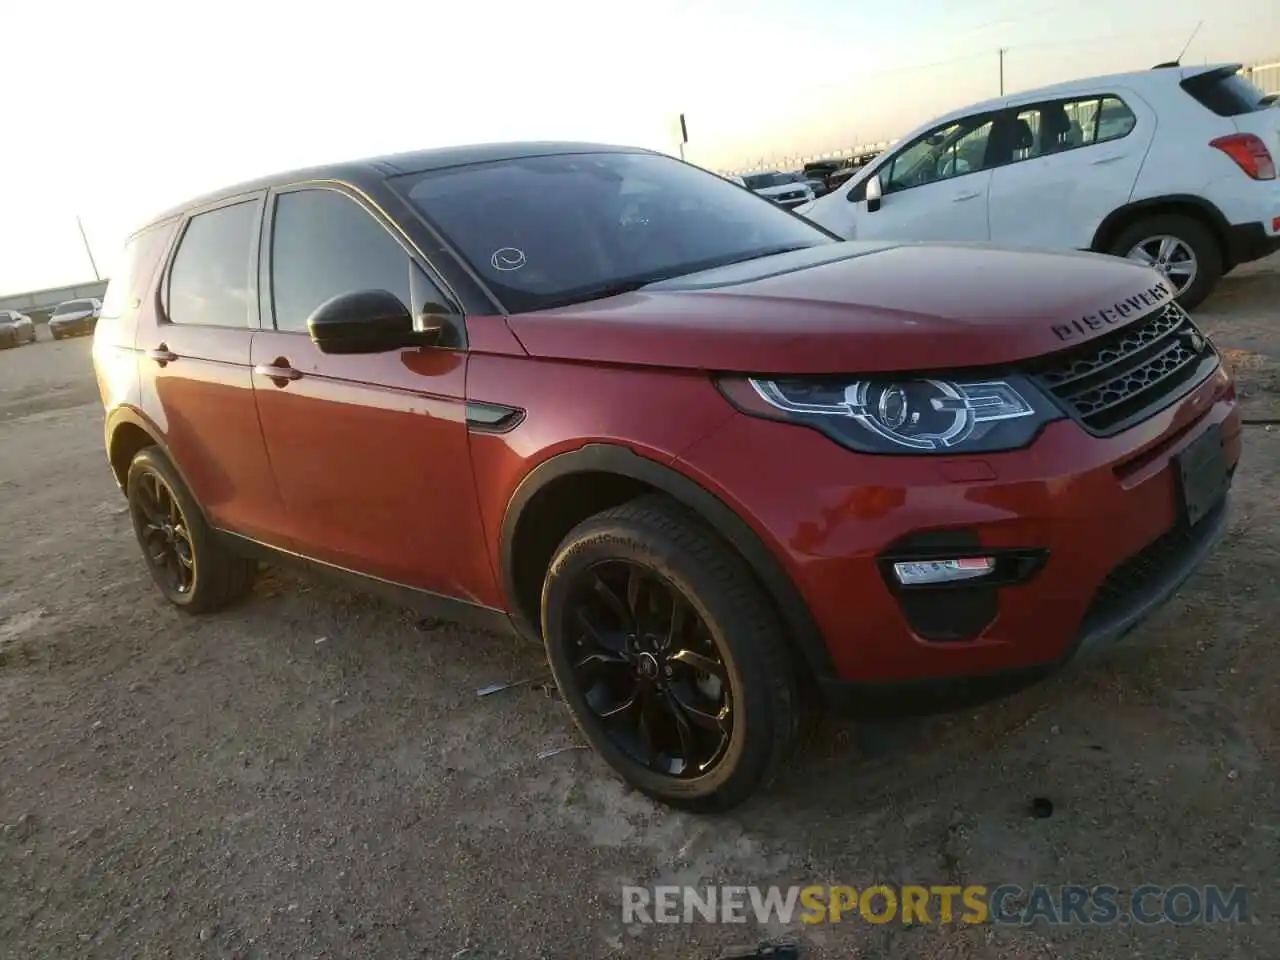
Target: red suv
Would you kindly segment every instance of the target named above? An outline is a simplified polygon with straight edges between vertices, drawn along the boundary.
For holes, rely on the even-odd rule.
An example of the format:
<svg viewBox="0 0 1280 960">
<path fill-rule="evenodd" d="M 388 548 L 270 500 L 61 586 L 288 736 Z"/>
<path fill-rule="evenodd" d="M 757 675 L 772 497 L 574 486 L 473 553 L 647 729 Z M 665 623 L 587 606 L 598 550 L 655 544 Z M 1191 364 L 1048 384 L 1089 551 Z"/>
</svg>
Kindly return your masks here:
<svg viewBox="0 0 1280 960">
<path fill-rule="evenodd" d="M 1232 379 L 1158 273 L 1118 258 L 929 244 L 848 243 L 723 179 L 658 153 L 589 145 L 536 143 L 436 150 L 285 174 L 222 191 L 159 217 L 132 237 L 104 301 L 94 343 L 110 459 L 152 574 L 167 600 L 190 613 L 213 611 L 247 594 L 258 559 L 303 561 L 448 615 L 503 627 L 544 645 L 557 682 L 586 738 L 622 776 L 650 796 L 691 809 L 726 809 L 774 776 L 818 698 L 870 710 L 890 708 L 910 691 L 941 692 L 979 678 L 1034 679 L 1088 645 L 1124 634 L 1176 591 L 1221 536 L 1242 435 Z"/>
</svg>

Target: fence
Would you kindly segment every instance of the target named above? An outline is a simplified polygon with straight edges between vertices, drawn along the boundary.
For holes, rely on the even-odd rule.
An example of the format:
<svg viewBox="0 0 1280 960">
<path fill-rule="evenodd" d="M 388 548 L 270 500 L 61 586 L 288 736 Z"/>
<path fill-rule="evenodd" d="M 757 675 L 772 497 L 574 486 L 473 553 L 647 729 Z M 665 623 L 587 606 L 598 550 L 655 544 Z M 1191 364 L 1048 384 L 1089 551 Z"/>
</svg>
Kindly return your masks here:
<svg viewBox="0 0 1280 960">
<path fill-rule="evenodd" d="M 1246 76 L 1267 94 L 1280 94 L 1280 62 L 1275 62 L 1247 67 L 1240 72 Z"/>
</svg>

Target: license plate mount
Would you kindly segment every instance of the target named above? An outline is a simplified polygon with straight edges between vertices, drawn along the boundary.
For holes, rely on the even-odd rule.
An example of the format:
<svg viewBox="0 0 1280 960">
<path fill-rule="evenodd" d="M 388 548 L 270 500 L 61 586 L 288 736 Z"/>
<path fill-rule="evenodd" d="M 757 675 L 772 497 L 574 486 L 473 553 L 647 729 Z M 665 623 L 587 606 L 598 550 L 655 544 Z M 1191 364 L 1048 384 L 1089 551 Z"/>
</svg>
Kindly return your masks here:
<svg viewBox="0 0 1280 960">
<path fill-rule="evenodd" d="M 1230 481 L 1221 427 L 1214 424 L 1175 458 L 1177 493 L 1182 516 L 1187 526 L 1194 526 L 1219 505 L 1226 495 Z"/>
</svg>

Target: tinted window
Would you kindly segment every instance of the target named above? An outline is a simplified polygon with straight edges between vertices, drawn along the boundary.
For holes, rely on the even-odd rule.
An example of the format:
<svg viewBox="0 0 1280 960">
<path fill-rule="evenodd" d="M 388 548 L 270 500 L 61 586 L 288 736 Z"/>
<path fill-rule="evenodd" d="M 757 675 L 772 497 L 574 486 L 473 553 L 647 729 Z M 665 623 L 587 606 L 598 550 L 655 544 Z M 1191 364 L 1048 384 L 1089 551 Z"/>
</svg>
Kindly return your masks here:
<svg viewBox="0 0 1280 960">
<path fill-rule="evenodd" d="M 1061 101 L 1038 105 L 1021 110 L 1015 117 L 1011 140 L 1013 156 L 1002 158 L 997 162 L 1020 161 L 1116 139 L 1126 135 L 1136 126 L 1136 117 L 1123 101 L 1115 97 L 1094 97 L 1077 100 Z"/>
<path fill-rule="evenodd" d="M 795 174 L 776 172 L 764 173 L 744 176 L 745 182 L 749 189 L 755 190 L 770 187 L 774 187 L 796 182 L 797 178 Z"/>
<path fill-rule="evenodd" d="M 987 166 L 986 153 L 993 122 L 985 116 L 965 119 L 927 133 L 903 149 L 886 167 L 886 174 L 881 177 L 885 192 L 897 191 L 982 170 Z"/>
<path fill-rule="evenodd" d="M 168 320 L 177 324 L 210 325 L 237 327 L 247 326 L 251 299 L 252 241 L 258 222 L 259 201 L 254 200 L 223 207 L 192 217 L 182 237 L 170 272 L 167 303 Z"/>
<path fill-rule="evenodd" d="M 110 281 L 102 302 L 101 315 L 108 318 L 117 317 L 143 299 L 147 292 L 158 262 L 164 252 L 175 226 L 172 222 L 149 228 L 136 234 L 127 241 L 118 262 L 112 272 Z"/>
<path fill-rule="evenodd" d="M 390 233 L 355 201 L 337 191 L 318 189 L 285 193 L 276 200 L 272 254 L 272 289 L 276 328 L 289 331 L 307 331 L 307 319 L 317 306 L 341 293 L 378 289 L 394 293 L 406 307 L 411 306 L 408 255 Z"/>
<path fill-rule="evenodd" d="M 520 312 L 597 298 L 650 282 L 792 249 L 837 242 L 820 228 L 719 177 L 663 155 L 619 152 L 530 157 L 486 163 L 394 178 L 392 182 L 449 239 L 510 311 Z"/>
<path fill-rule="evenodd" d="M 1220 116 L 1229 117 L 1249 113 L 1266 108 L 1263 92 L 1249 80 L 1232 71 L 1215 71 L 1189 78 L 1181 82 L 1182 88 L 1203 106 Z"/>
</svg>

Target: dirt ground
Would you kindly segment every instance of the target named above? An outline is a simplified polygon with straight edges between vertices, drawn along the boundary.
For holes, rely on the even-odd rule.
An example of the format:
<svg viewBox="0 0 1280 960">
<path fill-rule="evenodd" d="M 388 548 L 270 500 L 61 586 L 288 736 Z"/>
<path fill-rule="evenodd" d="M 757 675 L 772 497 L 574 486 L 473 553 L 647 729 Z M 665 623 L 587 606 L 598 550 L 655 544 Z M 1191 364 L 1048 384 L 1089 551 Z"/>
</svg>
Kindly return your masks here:
<svg viewBox="0 0 1280 960">
<path fill-rule="evenodd" d="M 1249 426 L 1228 542 L 1155 620 L 1106 655 L 1006 701 L 941 719 L 868 729 L 830 721 L 785 783 L 734 815 L 714 820 L 670 812 L 625 789 L 590 752 L 538 753 L 580 742 L 562 704 L 534 684 L 479 699 L 482 685 L 546 674 L 534 648 L 425 621 L 394 607 L 320 583 L 268 571 L 250 602 L 219 616 L 191 619 L 167 607 L 149 581 L 105 461 L 87 339 L 0 352 L 0 957 L 147 957 L 712 958 L 725 946 L 788 933 L 802 939 L 805 958 L 1255 958 L 1280 956 L 1274 892 L 1280 861 L 1280 642 L 1280 427 Z M 759 930 L 702 923 L 623 927 L 621 885 L 678 884 L 1068 883 L 1250 886 L 1252 922 L 1238 925 L 1028 927 L 844 924 Z M 1280 258 L 1230 276 L 1198 314 L 1240 368 L 1249 416 L 1279 416 Z M 1034 820 L 1026 808 L 1039 795 L 1053 801 L 1052 817 Z"/>
</svg>

